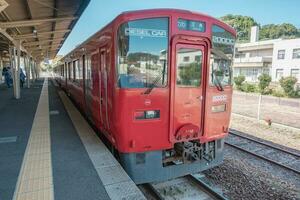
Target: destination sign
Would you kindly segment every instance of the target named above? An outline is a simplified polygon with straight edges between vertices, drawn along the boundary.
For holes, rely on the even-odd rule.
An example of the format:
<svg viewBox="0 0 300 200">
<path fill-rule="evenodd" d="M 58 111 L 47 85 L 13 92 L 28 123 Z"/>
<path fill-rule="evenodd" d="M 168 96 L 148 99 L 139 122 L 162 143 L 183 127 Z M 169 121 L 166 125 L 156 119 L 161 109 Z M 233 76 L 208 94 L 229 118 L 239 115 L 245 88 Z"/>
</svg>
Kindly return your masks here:
<svg viewBox="0 0 300 200">
<path fill-rule="evenodd" d="M 205 32 L 205 22 L 200 21 L 196 21 L 183 19 L 179 18 L 177 23 L 179 31 L 180 30 L 185 30 L 192 31 Z"/>
<path fill-rule="evenodd" d="M 148 37 L 167 37 L 167 32 L 166 30 L 152 29 L 135 28 L 125 28 L 125 35 L 130 36 Z"/>
</svg>

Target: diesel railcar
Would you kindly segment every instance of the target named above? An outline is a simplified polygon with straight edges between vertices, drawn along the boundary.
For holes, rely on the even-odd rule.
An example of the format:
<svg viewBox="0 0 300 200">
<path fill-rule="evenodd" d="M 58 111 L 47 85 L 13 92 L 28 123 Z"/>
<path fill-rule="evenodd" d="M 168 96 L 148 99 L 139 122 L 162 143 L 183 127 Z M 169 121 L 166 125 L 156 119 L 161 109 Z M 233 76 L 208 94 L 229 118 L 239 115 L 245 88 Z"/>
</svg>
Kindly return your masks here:
<svg viewBox="0 0 300 200">
<path fill-rule="evenodd" d="M 162 180 L 197 172 L 216 166 L 222 162 L 223 156 L 224 138 L 228 133 L 231 110 L 232 92 L 232 63 L 236 33 L 233 28 L 214 18 L 206 15 L 190 11 L 171 9 L 154 9 L 125 12 L 119 15 L 110 23 L 74 49 L 61 60 L 61 64 L 55 69 L 58 83 L 74 101 L 85 116 L 109 142 L 118 156 L 122 165 L 130 176 L 137 184 Z"/>
</svg>

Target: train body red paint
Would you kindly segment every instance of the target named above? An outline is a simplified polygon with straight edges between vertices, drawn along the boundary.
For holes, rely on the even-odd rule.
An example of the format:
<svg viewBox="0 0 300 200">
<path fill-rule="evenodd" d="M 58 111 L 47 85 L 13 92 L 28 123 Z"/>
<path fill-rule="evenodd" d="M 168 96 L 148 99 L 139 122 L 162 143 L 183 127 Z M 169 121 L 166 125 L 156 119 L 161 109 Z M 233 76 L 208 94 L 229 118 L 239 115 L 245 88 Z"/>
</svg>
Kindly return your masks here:
<svg viewBox="0 0 300 200">
<path fill-rule="evenodd" d="M 234 45 L 236 34 L 232 28 L 216 19 L 202 14 L 188 11 L 171 9 L 155 9 L 122 13 L 109 24 L 76 48 L 62 59 L 62 64 L 55 69 L 60 86 L 66 91 L 75 102 L 79 108 L 100 132 L 104 135 L 119 154 L 121 164 L 136 183 L 142 183 L 162 180 L 203 170 L 218 165 L 223 160 L 223 138 L 227 135 L 230 117 L 232 92 L 231 68 Z"/>
</svg>

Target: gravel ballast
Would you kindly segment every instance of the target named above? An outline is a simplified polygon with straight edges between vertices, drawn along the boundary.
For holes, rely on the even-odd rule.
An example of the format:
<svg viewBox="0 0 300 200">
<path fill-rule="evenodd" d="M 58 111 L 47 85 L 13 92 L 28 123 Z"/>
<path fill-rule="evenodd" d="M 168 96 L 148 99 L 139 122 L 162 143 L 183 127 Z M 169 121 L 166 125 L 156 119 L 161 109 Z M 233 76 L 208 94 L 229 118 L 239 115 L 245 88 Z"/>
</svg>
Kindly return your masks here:
<svg viewBox="0 0 300 200">
<path fill-rule="evenodd" d="M 298 150 L 300 150 L 300 129 L 295 129 L 286 127 L 282 127 L 274 125 L 270 127 L 265 124 L 266 123 L 259 122 L 255 119 L 250 119 L 252 118 L 245 117 L 238 115 L 232 114 L 231 119 L 231 123 L 230 127 L 234 129 L 254 136 L 260 138 L 276 143 L 282 145 Z"/>
<path fill-rule="evenodd" d="M 224 162 L 219 166 L 204 172 L 207 178 L 215 185 L 221 188 L 226 197 L 235 200 L 256 200 L 260 199 L 265 200 L 293 200 L 300 199 L 299 186 L 300 188 L 300 177 L 294 173 L 279 172 L 281 169 L 272 168 L 272 165 L 266 172 L 266 165 L 271 165 L 268 163 L 261 162 L 261 167 L 258 161 L 251 162 L 256 159 L 242 153 L 236 152 L 238 151 L 227 146 L 226 146 Z M 280 170 L 275 173 L 274 174 L 275 170 Z M 283 173 L 285 176 L 279 175 Z"/>
</svg>

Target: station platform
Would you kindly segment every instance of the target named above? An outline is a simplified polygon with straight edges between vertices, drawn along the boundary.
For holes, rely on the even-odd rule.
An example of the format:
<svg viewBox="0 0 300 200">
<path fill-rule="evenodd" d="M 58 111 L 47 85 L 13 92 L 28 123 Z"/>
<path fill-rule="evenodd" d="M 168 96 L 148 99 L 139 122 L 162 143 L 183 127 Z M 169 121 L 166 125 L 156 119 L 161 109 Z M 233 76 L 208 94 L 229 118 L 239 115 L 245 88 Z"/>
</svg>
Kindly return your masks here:
<svg viewBox="0 0 300 200">
<path fill-rule="evenodd" d="M 102 142 L 62 90 L 56 87 L 50 79 L 45 78 L 35 82 L 30 89 L 24 88 L 21 92 L 22 99 L 16 100 L 13 97 L 13 89 L 0 84 L 0 200 L 74 200 L 104 200 L 108 199 L 117 200 L 141 200 L 146 198 L 126 173 L 118 162 Z"/>
</svg>

